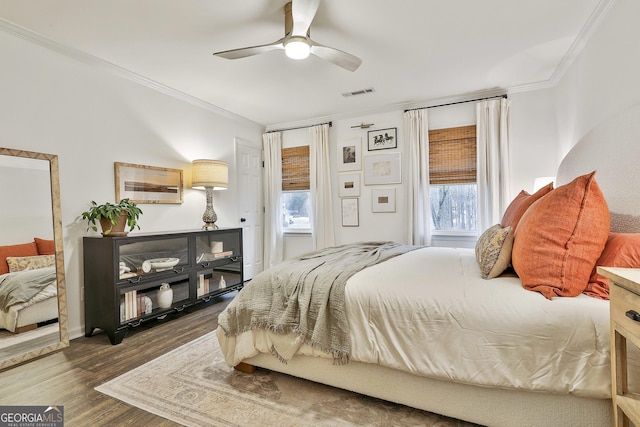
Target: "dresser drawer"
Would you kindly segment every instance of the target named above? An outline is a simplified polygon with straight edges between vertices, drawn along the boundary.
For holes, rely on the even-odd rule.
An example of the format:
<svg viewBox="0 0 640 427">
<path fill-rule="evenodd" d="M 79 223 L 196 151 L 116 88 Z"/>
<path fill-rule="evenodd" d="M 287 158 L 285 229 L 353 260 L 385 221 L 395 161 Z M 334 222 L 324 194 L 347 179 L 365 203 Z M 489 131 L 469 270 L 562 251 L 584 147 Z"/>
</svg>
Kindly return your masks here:
<svg viewBox="0 0 640 427">
<path fill-rule="evenodd" d="M 611 305 L 610 307 L 612 320 L 622 327 L 631 335 L 629 338 L 637 344 L 640 343 L 640 322 L 632 319 L 625 313 L 632 311 L 638 314 L 638 319 L 640 319 L 640 296 L 618 285 L 613 285 L 610 290 L 611 294 Z"/>
</svg>

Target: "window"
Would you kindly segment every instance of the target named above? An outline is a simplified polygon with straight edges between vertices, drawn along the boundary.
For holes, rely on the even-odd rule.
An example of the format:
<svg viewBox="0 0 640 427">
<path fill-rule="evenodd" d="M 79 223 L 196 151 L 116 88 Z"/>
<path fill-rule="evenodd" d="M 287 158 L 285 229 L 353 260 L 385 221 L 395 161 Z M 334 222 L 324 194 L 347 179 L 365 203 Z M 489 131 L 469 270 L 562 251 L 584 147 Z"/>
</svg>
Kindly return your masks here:
<svg viewBox="0 0 640 427">
<path fill-rule="evenodd" d="M 451 232 L 475 232 L 477 219 L 476 148 L 476 125 L 434 130 L 429 131 L 430 207 L 431 205 L 432 224 L 434 231 Z"/>
<path fill-rule="evenodd" d="M 309 177 L 309 146 L 298 146 L 300 147 L 282 148 L 282 186 L 283 218 L 283 231 L 288 232 L 298 230 L 311 231 L 311 225 L 310 221 L 311 203 Z"/>
</svg>

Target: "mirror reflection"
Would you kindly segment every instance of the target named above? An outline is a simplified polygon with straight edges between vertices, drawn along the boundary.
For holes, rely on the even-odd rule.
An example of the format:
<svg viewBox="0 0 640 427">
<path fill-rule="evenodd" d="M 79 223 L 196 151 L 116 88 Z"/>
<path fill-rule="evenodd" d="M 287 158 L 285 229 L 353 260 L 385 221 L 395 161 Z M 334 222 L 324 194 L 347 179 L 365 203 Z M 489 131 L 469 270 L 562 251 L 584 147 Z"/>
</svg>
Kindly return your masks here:
<svg viewBox="0 0 640 427">
<path fill-rule="evenodd" d="M 58 156 L 0 148 L 0 185 L 3 195 L 3 207 L 0 211 L 0 370 L 69 345 L 66 327 L 66 303 L 64 299 L 64 258 L 62 252 L 62 244 L 57 160 Z"/>
</svg>

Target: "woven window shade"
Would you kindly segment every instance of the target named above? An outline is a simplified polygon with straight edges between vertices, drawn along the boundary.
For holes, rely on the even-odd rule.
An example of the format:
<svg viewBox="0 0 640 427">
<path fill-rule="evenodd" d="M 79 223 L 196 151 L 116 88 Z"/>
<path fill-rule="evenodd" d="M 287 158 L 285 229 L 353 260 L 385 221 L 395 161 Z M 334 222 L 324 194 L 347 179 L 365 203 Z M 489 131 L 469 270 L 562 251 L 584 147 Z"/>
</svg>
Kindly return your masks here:
<svg viewBox="0 0 640 427">
<path fill-rule="evenodd" d="M 429 164 L 430 183 L 438 185 L 476 183 L 476 161 L 477 157 L 476 144 L 476 125 L 472 125 L 463 127 L 429 130 Z"/>
<path fill-rule="evenodd" d="M 303 190 L 310 190 L 309 175 L 309 146 L 298 146 L 300 147 L 282 148 L 282 191 Z"/>
</svg>

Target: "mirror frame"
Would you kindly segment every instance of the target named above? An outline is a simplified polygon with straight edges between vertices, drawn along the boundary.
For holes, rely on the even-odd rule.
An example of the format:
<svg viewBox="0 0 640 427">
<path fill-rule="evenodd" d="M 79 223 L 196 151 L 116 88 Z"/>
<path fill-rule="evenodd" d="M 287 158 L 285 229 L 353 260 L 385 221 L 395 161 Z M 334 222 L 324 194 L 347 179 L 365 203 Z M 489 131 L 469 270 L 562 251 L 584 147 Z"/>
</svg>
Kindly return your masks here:
<svg viewBox="0 0 640 427">
<path fill-rule="evenodd" d="M 59 181 L 58 156 L 55 155 L 0 147 L 0 155 L 47 160 L 49 164 L 51 191 L 53 227 L 56 267 L 58 310 L 58 319 L 60 338 L 59 342 L 24 353 L 16 355 L 10 358 L 0 361 L 0 371 L 10 367 L 53 352 L 69 346 L 68 320 L 64 260 L 64 249 Z"/>
</svg>

